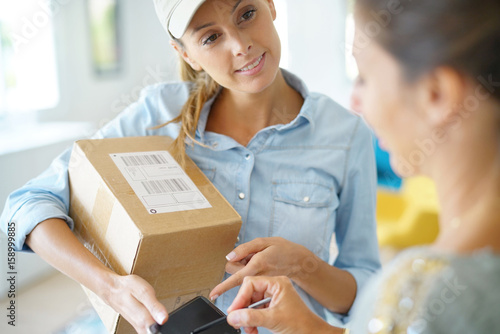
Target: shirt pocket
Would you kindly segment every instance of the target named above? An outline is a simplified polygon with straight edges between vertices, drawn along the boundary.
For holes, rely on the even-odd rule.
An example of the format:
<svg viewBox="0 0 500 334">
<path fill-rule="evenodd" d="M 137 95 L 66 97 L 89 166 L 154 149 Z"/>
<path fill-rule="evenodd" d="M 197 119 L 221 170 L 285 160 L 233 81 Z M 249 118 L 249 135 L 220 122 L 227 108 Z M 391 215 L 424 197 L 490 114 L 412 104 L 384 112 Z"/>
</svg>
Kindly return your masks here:
<svg viewBox="0 0 500 334">
<path fill-rule="evenodd" d="M 299 181 L 281 181 L 273 182 L 273 207 L 271 214 L 270 236 L 278 236 L 299 244 L 304 246 L 322 258 L 327 259 L 329 253 L 331 238 L 335 228 L 334 223 L 336 215 L 336 211 L 339 202 L 336 193 L 333 188 L 321 183 L 312 181 L 310 182 L 301 180 Z"/>
</svg>

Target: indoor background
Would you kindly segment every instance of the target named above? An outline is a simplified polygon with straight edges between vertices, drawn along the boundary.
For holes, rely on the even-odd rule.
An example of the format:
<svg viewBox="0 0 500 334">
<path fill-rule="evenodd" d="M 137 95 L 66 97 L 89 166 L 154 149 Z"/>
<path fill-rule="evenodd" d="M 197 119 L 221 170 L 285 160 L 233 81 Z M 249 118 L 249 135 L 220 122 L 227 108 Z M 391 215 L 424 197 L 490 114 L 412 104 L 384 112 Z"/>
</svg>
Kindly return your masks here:
<svg viewBox="0 0 500 334">
<path fill-rule="evenodd" d="M 178 80 L 176 55 L 169 45 L 167 35 L 158 22 L 152 0 L 30 0 L 16 1 L 0 0 L 0 200 L 2 207 L 8 194 L 44 170 L 53 158 L 75 140 L 88 137 L 138 98 L 142 87 L 158 82 Z M 356 73 L 349 47 L 353 32 L 352 19 L 347 2 L 326 0 L 275 0 L 277 15 L 276 25 L 282 41 L 282 66 L 305 80 L 310 90 L 324 93 L 348 108 L 350 92 Z M 17 287 L 18 315 L 16 328 L 8 327 L 5 321 L 0 322 L 0 333 L 99 333 L 99 323 L 88 303 L 85 294 L 78 284 L 58 273 L 33 254 L 18 252 L 16 261 L 18 274 Z M 384 245 L 397 247 L 426 242 L 433 236 L 423 235 L 417 240 L 408 240 L 403 236 L 414 223 L 420 221 L 422 214 L 435 216 L 432 188 L 425 180 L 412 180 L 401 187 L 400 182 L 391 172 L 383 152 L 377 150 L 380 176 L 379 209 L 380 233 Z M 5 235 L 1 234 L 0 264 L 2 273 L 6 272 L 7 249 Z M 2 310 L 7 304 L 7 281 L 2 277 L 0 287 L 0 303 Z M 427 194 L 425 203 L 411 195 L 408 188 Z M 393 222 L 398 219 L 407 221 L 406 225 L 396 226 Z"/>
</svg>

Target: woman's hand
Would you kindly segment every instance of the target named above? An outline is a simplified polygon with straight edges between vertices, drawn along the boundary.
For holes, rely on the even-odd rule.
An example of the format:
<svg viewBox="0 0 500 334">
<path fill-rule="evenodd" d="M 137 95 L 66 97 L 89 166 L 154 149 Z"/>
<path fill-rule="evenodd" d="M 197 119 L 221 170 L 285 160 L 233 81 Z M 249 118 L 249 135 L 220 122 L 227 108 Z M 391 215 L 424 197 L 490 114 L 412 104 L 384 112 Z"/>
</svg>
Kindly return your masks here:
<svg viewBox="0 0 500 334">
<path fill-rule="evenodd" d="M 227 256 L 226 272 L 233 275 L 215 287 L 210 294 L 211 300 L 215 299 L 223 293 L 241 284 L 246 276 L 286 276 L 292 278 L 304 272 L 304 268 L 310 268 L 309 261 L 317 261 L 313 253 L 303 246 L 279 237 L 270 237 L 266 238 L 258 238 L 237 247 Z"/>
<path fill-rule="evenodd" d="M 149 328 L 156 323 L 163 324 L 167 319 L 167 309 L 157 300 L 152 286 L 143 279 L 134 275 L 120 276 L 105 266 L 81 244 L 69 228 L 65 221 L 58 219 L 49 219 L 39 224 L 28 236 L 26 242 L 33 251 L 58 270 L 85 286 L 96 294 L 115 310 L 121 314 L 135 329 L 140 334 L 147 334 Z"/>
<path fill-rule="evenodd" d="M 342 329 L 338 329 L 330 326 L 310 310 L 303 302 L 295 290 L 290 280 L 286 277 L 281 276 L 279 277 L 246 277 L 237 295 L 232 304 L 228 309 L 228 315 L 227 320 L 230 325 L 236 328 L 243 327 L 248 334 L 254 334 L 258 333 L 257 327 L 265 327 L 277 334 L 318 333 L 343 333 Z M 245 307 L 267 297 L 273 297 L 267 308 L 255 309 L 245 309 Z"/>
<path fill-rule="evenodd" d="M 140 277 L 135 275 L 131 275 L 121 276 L 114 274 L 110 286 L 105 290 L 100 290 L 101 298 L 110 306 L 128 321 L 139 334 L 148 333 L 155 333 L 155 331 L 148 331 L 155 323 L 162 324 L 167 320 L 167 311 L 163 305 L 156 298 L 153 287 L 146 281 Z"/>
</svg>

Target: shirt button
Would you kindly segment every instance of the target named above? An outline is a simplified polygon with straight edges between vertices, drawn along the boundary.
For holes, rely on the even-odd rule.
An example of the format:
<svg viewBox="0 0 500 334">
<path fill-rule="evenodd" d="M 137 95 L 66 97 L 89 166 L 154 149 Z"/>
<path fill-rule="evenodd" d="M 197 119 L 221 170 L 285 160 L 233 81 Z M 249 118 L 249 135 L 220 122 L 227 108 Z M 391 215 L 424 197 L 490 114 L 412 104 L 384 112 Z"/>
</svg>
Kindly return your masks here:
<svg viewBox="0 0 500 334">
<path fill-rule="evenodd" d="M 246 154 L 245 157 L 246 160 L 250 160 L 250 156 L 251 158 L 250 154 Z"/>
<path fill-rule="evenodd" d="M 240 237 L 238 236 L 237 238 L 237 242 L 240 242 Z"/>
<path fill-rule="evenodd" d="M 241 194 L 240 192 L 238 196 L 241 200 L 245 199 L 245 195 L 242 191 Z"/>
<path fill-rule="evenodd" d="M 310 202 L 310 198 L 311 197 L 307 196 L 303 198 L 303 201 L 307 203 Z"/>
<path fill-rule="evenodd" d="M 218 143 L 216 142 L 212 144 L 213 149 L 214 148 L 217 148 L 218 147 Z"/>
</svg>

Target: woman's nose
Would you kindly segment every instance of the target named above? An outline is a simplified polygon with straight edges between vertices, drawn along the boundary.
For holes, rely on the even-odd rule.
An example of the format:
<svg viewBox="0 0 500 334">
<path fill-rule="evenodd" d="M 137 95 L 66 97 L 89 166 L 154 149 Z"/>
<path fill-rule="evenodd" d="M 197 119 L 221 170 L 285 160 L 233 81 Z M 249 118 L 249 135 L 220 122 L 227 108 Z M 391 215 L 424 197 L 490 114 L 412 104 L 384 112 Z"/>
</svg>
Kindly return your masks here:
<svg viewBox="0 0 500 334">
<path fill-rule="evenodd" d="M 233 54 L 236 56 L 243 56 L 249 54 L 253 46 L 252 40 L 244 33 L 240 32 L 234 32 L 234 33 L 230 35 L 233 40 Z"/>
</svg>

